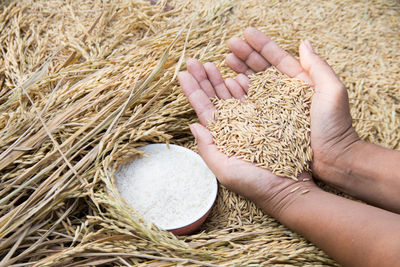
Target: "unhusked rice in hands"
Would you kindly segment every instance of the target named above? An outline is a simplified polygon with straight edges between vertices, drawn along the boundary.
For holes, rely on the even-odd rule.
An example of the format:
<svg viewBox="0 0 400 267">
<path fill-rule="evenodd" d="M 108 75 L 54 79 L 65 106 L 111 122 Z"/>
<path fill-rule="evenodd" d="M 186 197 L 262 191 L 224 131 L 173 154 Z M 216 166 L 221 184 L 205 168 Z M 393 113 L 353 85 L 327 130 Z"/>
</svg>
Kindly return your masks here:
<svg viewBox="0 0 400 267">
<path fill-rule="evenodd" d="M 215 120 L 208 123 L 208 127 L 219 150 L 230 156 L 234 156 L 253 163 L 260 167 L 267 169 L 279 176 L 287 177 L 297 180 L 298 175 L 302 172 L 311 170 L 310 165 L 312 158 L 312 152 L 310 144 L 310 109 L 313 90 L 305 83 L 297 79 L 287 77 L 274 68 L 270 68 L 265 71 L 250 76 L 251 84 L 245 101 L 234 99 L 223 100 L 217 99 L 213 100 L 216 107 Z"/>
</svg>

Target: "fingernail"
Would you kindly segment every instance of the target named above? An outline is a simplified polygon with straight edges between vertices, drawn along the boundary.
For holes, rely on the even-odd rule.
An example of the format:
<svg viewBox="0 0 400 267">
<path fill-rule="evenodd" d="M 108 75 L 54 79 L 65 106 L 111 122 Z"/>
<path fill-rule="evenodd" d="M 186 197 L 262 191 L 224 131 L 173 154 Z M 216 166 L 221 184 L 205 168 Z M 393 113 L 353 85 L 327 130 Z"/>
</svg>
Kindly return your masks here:
<svg viewBox="0 0 400 267">
<path fill-rule="evenodd" d="M 189 126 L 190 130 L 195 138 L 196 140 L 198 135 L 197 131 L 196 126 L 195 124 L 190 124 Z"/>
<path fill-rule="evenodd" d="M 246 70 L 245 74 L 246 76 L 254 74 L 255 72 L 249 69 L 247 70 Z"/>
<path fill-rule="evenodd" d="M 308 50 L 313 53 L 315 53 L 310 41 L 307 39 L 308 40 L 304 40 L 303 42 Z"/>
</svg>

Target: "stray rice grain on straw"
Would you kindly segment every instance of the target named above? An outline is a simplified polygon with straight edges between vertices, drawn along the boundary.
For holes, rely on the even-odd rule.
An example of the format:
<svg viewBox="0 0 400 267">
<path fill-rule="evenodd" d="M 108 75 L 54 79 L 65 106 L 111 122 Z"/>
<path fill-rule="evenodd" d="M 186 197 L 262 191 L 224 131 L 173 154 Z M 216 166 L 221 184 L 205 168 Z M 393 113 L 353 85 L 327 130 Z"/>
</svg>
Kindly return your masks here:
<svg viewBox="0 0 400 267">
<path fill-rule="evenodd" d="M 310 109 L 313 90 L 306 84 L 298 79 L 290 78 L 280 72 L 275 68 L 270 68 L 265 71 L 250 76 L 251 83 L 246 100 L 230 99 L 226 100 L 216 99 L 212 100 L 216 106 L 215 121 L 209 121 L 208 126 L 213 136 L 218 149 L 229 156 L 234 156 L 253 163 L 262 168 L 267 169 L 279 176 L 287 177 L 297 180 L 298 175 L 304 171 L 311 172 L 310 164 L 312 159 L 312 150 L 310 144 Z"/>
</svg>

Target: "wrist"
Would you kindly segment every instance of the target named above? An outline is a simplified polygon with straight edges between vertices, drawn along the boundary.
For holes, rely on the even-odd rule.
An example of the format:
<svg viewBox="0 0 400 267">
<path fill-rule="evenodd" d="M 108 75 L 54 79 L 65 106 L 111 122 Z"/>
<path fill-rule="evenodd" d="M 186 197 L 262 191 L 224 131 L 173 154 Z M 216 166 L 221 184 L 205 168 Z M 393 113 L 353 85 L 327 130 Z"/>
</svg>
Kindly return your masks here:
<svg viewBox="0 0 400 267">
<path fill-rule="evenodd" d="M 282 222 L 287 215 L 287 211 L 291 209 L 289 208 L 308 195 L 309 193 L 317 191 L 321 189 L 315 185 L 310 174 L 308 173 L 303 173 L 298 177 L 298 182 L 294 182 L 294 181 L 288 178 L 278 178 L 280 179 L 284 179 L 281 184 L 274 188 L 270 188 L 269 192 L 265 194 L 265 196 L 262 200 L 258 205 L 262 210 L 273 217 Z"/>
<path fill-rule="evenodd" d="M 333 144 L 329 144 L 319 150 L 315 149 L 312 166 L 313 174 L 315 177 L 335 187 L 342 187 L 342 183 L 348 181 L 352 172 L 352 164 L 356 156 L 365 144 L 365 142 L 360 139 L 352 126 L 343 137 L 340 141 L 334 140 Z"/>
<path fill-rule="evenodd" d="M 315 176 L 319 179 L 332 186 L 344 192 L 352 195 L 352 189 L 356 179 L 355 175 L 355 171 L 356 167 L 355 164 L 359 158 L 360 153 L 362 153 L 363 148 L 368 144 L 360 139 L 357 139 L 343 149 L 334 157 L 329 160 L 325 161 L 321 161 L 317 163 L 315 169 L 316 169 Z"/>
</svg>

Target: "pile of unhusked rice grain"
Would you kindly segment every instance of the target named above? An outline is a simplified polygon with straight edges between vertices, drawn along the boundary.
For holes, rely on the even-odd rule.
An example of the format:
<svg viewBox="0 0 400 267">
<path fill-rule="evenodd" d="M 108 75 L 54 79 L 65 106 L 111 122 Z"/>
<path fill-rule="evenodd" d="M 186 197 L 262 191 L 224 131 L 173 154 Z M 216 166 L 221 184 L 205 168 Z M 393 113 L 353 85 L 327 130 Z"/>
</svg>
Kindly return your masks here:
<svg viewBox="0 0 400 267">
<path fill-rule="evenodd" d="M 267 169 L 280 176 L 287 177 L 297 180 L 298 175 L 304 171 L 310 171 L 310 165 L 312 158 L 312 152 L 310 144 L 310 109 L 313 90 L 306 84 L 298 79 L 290 78 L 273 68 L 269 68 L 265 71 L 250 76 L 251 83 L 246 100 L 230 99 L 226 100 L 216 99 L 212 100 L 216 106 L 215 121 L 208 122 L 208 127 L 212 134 L 219 150 L 230 156 L 234 156 L 253 163 L 260 167 Z"/>
</svg>

